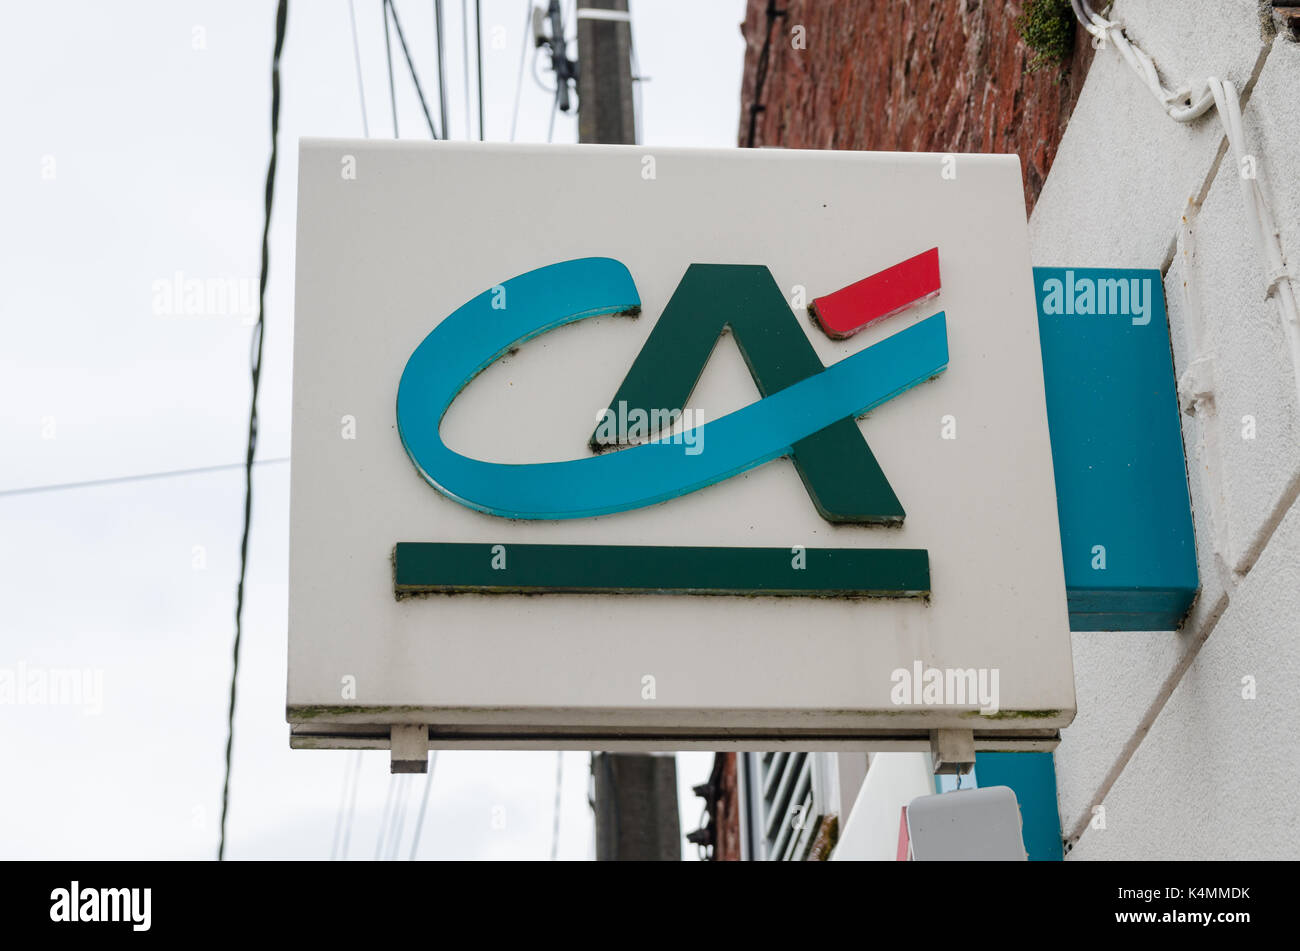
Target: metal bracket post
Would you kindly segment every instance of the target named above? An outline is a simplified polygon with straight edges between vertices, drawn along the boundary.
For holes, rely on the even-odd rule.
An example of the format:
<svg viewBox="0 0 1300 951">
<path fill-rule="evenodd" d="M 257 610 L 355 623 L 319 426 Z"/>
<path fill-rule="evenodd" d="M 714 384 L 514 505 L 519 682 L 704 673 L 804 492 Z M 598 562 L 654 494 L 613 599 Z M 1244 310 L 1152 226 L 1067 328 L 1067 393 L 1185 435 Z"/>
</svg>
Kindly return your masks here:
<svg viewBox="0 0 1300 951">
<path fill-rule="evenodd" d="M 975 761 L 973 730 L 939 729 L 930 731 L 930 741 L 934 775 L 951 775 L 968 773 L 973 769 Z"/>
<path fill-rule="evenodd" d="M 391 752 L 390 772 L 394 774 L 405 773 L 428 773 L 428 726 L 423 724 L 417 725 L 403 725 L 392 725 L 390 742 Z"/>
</svg>

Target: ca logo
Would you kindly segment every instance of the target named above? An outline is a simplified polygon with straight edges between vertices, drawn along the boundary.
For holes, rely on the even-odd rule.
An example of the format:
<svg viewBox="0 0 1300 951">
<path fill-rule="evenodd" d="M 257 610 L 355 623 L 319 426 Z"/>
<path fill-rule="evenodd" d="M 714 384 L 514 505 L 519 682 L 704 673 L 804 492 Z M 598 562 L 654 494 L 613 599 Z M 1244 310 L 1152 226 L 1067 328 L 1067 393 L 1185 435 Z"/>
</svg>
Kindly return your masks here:
<svg viewBox="0 0 1300 951">
<path fill-rule="evenodd" d="M 830 522 L 900 523 L 904 509 L 854 419 L 945 370 L 948 360 L 945 314 L 940 312 L 828 367 L 822 365 L 766 266 L 692 264 L 611 402 L 645 411 L 649 419 L 672 420 L 684 407 L 721 333 L 730 327 L 762 397 L 755 403 L 698 427 L 701 452 L 689 453 L 657 431 L 649 442 L 562 462 L 516 465 L 486 462 L 453 452 L 439 437 L 440 422 L 456 397 L 480 372 L 512 348 L 554 328 L 591 316 L 640 313 L 640 299 L 627 267 L 611 258 L 587 258 L 563 262 L 522 274 L 472 299 L 443 320 L 414 351 L 400 379 L 396 419 L 403 444 L 422 476 L 441 493 L 471 508 L 507 518 L 560 519 L 587 517 L 640 508 L 690 493 L 782 456 L 791 457 L 818 512 Z M 826 331 L 838 337 L 938 292 L 937 251 L 932 251 L 814 302 L 815 316 Z M 509 308 L 492 308 L 503 287 Z M 598 432 L 592 436 L 592 449 L 605 448 Z"/>
</svg>

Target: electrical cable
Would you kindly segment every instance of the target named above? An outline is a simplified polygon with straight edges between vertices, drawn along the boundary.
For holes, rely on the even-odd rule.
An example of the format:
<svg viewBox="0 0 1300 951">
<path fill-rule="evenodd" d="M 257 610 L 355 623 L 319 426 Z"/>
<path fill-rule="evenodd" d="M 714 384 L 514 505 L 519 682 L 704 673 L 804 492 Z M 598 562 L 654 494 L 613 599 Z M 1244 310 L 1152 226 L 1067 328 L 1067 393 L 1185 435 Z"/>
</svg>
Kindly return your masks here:
<svg viewBox="0 0 1300 951">
<path fill-rule="evenodd" d="M 1181 122 L 1190 121 L 1204 114 L 1215 102 L 1206 82 L 1185 83 L 1172 90 L 1164 86 L 1160 79 L 1152 58 L 1128 39 L 1118 21 L 1109 20 L 1095 12 L 1085 0 L 1071 0 L 1072 9 L 1077 19 L 1087 32 L 1102 43 L 1112 43 L 1125 61 L 1160 102 L 1172 119 Z"/>
<path fill-rule="evenodd" d="M 1276 296 L 1282 313 L 1284 334 L 1287 339 L 1295 380 L 1297 401 L 1300 406 L 1300 316 L 1290 273 L 1286 265 L 1276 224 L 1259 182 L 1257 162 L 1246 153 L 1244 127 L 1237 90 L 1231 81 L 1209 77 L 1208 84 L 1224 126 L 1243 196 L 1247 219 L 1252 231 L 1256 248 L 1261 257 L 1266 281 L 1265 298 Z"/>
<path fill-rule="evenodd" d="M 385 804 L 381 815 L 374 859 L 377 860 L 382 859 L 387 830 L 389 825 L 391 808 L 393 808 L 396 783 L 390 773 L 387 790 Z"/>
<path fill-rule="evenodd" d="M 247 462 L 238 462 L 178 470 L 169 470 L 77 482 L 55 483 L 0 490 L 0 497 L 25 495 L 45 492 L 86 488 L 113 485 L 132 482 L 209 473 L 247 467 Z M 253 465 L 268 465 L 290 462 L 288 457 L 253 460 Z"/>
<path fill-rule="evenodd" d="M 349 787 L 355 789 L 359 777 L 360 757 L 360 751 L 357 751 L 357 755 L 349 761 L 345 769 L 343 786 L 337 815 L 331 855 L 331 861 L 338 859 L 340 845 L 344 823 L 344 808 L 348 800 Z"/>
<path fill-rule="evenodd" d="M 354 0 L 349 0 L 349 8 L 356 74 L 363 127 L 365 138 L 369 137 L 364 88 L 357 30 Z"/>
<path fill-rule="evenodd" d="M 481 0 L 475 0 L 476 54 L 477 72 L 478 113 L 479 141 L 485 141 L 485 112 L 483 74 L 483 56 L 481 24 Z"/>
<path fill-rule="evenodd" d="M 462 28 L 462 53 L 464 80 L 464 100 L 465 108 L 466 140 L 473 139 L 471 116 L 471 92 L 469 55 L 468 0 L 461 0 L 462 14 L 461 24 Z"/>
<path fill-rule="evenodd" d="M 391 51 L 391 43 L 388 14 L 388 0 L 384 0 L 381 4 L 381 13 L 384 23 L 384 32 L 390 94 L 390 101 L 392 113 L 393 137 L 399 139 L 397 108 L 395 94 L 395 83 Z"/>
<path fill-rule="evenodd" d="M 542 46 L 535 47 L 531 71 L 532 77 L 537 86 L 547 93 L 554 95 L 558 94 L 558 86 L 549 86 L 544 83 L 538 75 L 537 70 L 537 65 L 540 59 L 542 52 Z"/>
<path fill-rule="evenodd" d="M 1286 265 L 1276 225 L 1259 182 L 1257 162 L 1245 152 L 1245 136 L 1238 91 L 1232 82 L 1211 76 L 1203 80 L 1185 82 L 1172 91 L 1162 84 L 1152 58 L 1126 36 L 1121 23 L 1107 19 L 1094 11 L 1086 0 L 1071 0 L 1072 9 L 1083 27 L 1102 44 L 1111 43 L 1175 121 L 1189 122 L 1215 107 L 1234 159 L 1242 191 L 1246 215 L 1256 249 L 1261 256 L 1266 281 L 1265 298 L 1277 297 L 1293 366 L 1297 396 L 1300 401 L 1300 316 L 1291 274 Z M 1194 387 L 1194 378 L 1206 358 L 1197 355 L 1179 383 L 1180 392 L 1186 400 Z"/>
<path fill-rule="evenodd" d="M 710 811 L 710 803 L 706 800 L 703 805 L 700 818 L 696 827 L 701 830 L 707 830 L 709 822 L 711 818 Z M 697 855 L 697 860 L 702 861 L 711 861 L 711 856 L 706 851 L 706 846 L 702 843 L 696 843 Z"/>
<path fill-rule="evenodd" d="M 331 861 L 336 860 L 343 822 L 344 806 L 346 804 L 348 787 L 351 777 L 352 763 L 350 762 L 346 765 L 343 777 L 343 784 L 339 806 L 336 812 L 336 821 L 330 856 Z"/>
<path fill-rule="evenodd" d="M 398 779 L 398 796 L 392 818 L 388 845 L 385 858 L 391 860 L 395 859 L 400 841 L 409 799 L 410 774 L 401 774 Z"/>
<path fill-rule="evenodd" d="M 362 761 L 362 750 L 355 750 L 355 777 L 350 798 L 342 842 L 340 858 L 345 861 L 349 857 L 351 832 L 353 827 Z"/>
<path fill-rule="evenodd" d="M 557 755 L 553 820 L 552 841 L 550 857 L 550 861 L 556 861 L 558 854 L 561 815 L 563 772 L 563 751 L 557 751 Z"/>
<path fill-rule="evenodd" d="M 550 47 L 552 52 L 552 63 L 556 76 L 555 95 L 548 124 L 547 143 L 552 144 L 557 115 L 562 94 L 566 92 L 568 85 L 567 75 L 561 76 L 561 68 L 567 69 L 564 62 L 568 54 L 561 55 L 564 51 L 564 18 L 561 4 L 555 3 L 552 11 Z"/>
<path fill-rule="evenodd" d="M 510 141 L 515 142 L 524 71 L 531 32 L 532 8 L 532 0 L 525 0 L 525 22 L 521 37 L 521 49 L 511 124 Z"/>
<path fill-rule="evenodd" d="M 436 140 L 441 138 L 435 125 L 427 104 L 424 93 L 405 39 L 395 5 L 389 0 L 384 0 L 384 3 L 392 17 L 402 51 L 408 67 L 419 101 L 422 110 L 432 138 Z"/>
<path fill-rule="evenodd" d="M 439 92 L 440 118 L 440 128 L 444 130 L 446 139 L 450 137 L 450 130 L 448 122 L 447 96 L 444 65 L 445 55 L 442 0 L 434 0 L 435 41 L 437 54 L 437 76 Z"/>
<path fill-rule="evenodd" d="M 218 853 L 218 861 L 224 860 L 231 774 L 236 690 L 242 633 L 242 619 L 248 559 L 248 544 L 251 526 L 253 469 L 258 431 L 257 403 L 264 338 L 266 289 L 269 275 L 269 240 L 278 149 L 280 101 L 280 64 L 287 24 L 287 0 L 278 0 L 275 39 L 272 59 L 271 148 L 267 171 L 264 196 L 264 222 L 262 231 L 258 318 L 253 330 L 253 346 L 250 358 L 251 394 L 245 472 L 245 496 L 243 530 L 240 552 L 240 569 L 236 592 L 235 631 L 227 726 L 227 736 Z"/>
<path fill-rule="evenodd" d="M 641 76 L 640 66 L 634 45 L 630 45 L 630 56 L 632 72 L 634 99 L 633 107 L 634 131 L 634 144 L 643 144 L 643 127 L 642 116 L 643 112 L 642 85 L 647 79 Z"/>
<path fill-rule="evenodd" d="M 768 0 L 766 11 L 766 29 L 764 43 L 757 60 L 755 71 L 754 98 L 749 107 L 748 129 L 746 139 L 746 147 L 753 148 L 756 142 L 757 132 L 757 116 L 765 107 L 762 102 L 762 96 L 769 67 L 770 53 L 773 40 L 773 27 L 777 18 L 787 16 L 787 11 L 778 9 L 775 0 Z"/>
<path fill-rule="evenodd" d="M 430 757 L 422 801 L 415 828 L 413 832 L 410 852 L 408 860 L 412 860 L 416 858 L 421 840 L 422 831 L 432 783 L 434 770 L 437 762 L 438 750 L 433 750 Z"/>
</svg>

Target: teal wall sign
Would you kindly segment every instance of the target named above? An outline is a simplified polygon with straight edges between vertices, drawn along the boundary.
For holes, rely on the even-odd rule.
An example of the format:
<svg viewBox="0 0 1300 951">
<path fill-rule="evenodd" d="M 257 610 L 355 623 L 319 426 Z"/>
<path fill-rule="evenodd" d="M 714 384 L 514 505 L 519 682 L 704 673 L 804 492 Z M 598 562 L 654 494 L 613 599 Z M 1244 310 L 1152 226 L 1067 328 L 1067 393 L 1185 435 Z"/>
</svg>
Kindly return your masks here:
<svg viewBox="0 0 1300 951">
<path fill-rule="evenodd" d="M 1199 588 L 1186 468 L 1161 275 L 1157 270 L 1061 268 L 1034 268 L 1041 345 L 1066 582 L 1072 630 L 1174 630 L 1181 624 Z"/>
</svg>

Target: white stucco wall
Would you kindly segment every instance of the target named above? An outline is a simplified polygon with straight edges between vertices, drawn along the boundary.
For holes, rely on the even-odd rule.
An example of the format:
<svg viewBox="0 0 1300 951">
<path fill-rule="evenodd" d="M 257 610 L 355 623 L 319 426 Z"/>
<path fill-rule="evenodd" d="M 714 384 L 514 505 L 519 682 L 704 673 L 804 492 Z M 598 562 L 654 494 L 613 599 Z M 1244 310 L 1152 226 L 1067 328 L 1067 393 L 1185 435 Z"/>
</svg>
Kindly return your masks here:
<svg viewBox="0 0 1300 951">
<path fill-rule="evenodd" d="M 1203 592 L 1181 632 L 1075 633 L 1073 643 L 1079 712 L 1056 754 L 1059 801 L 1069 858 L 1300 858 L 1300 800 L 1293 788 L 1300 771 L 1300 506 L 1300 425 L 1296 380 L 1277 299 L 1265 299 L 1266 278 L 1246 218 L 1237 169 L 1214 111 L 1186 126 L 1172 121 L 1113 49 L 1101 49 L 1096 57 L 1031 220 L 1034 264 L 1162 268 L 1178 376 L 1197 355 L 1214 358 L 1215 407 L 1182 417 Z M 1126 24 L 1128 36 L 1153 56 L 1167 85 L 1211 75 L 1233 80 L 1242 91 L 1245 133 L 1293 275 L 1300 275 L 1300 44 L 1268 33 L 1254 4 L 1240 0 L 1195 0 L 1172 10 L 1151 0 L 1117 0 L 1112 16 Z M 1243 438 L 1245 416 L 1255 417 L 1255 438 Z M 1245 677 L 1255 680 L 1256 699 L 1243 698 Z"/>
</svg>

